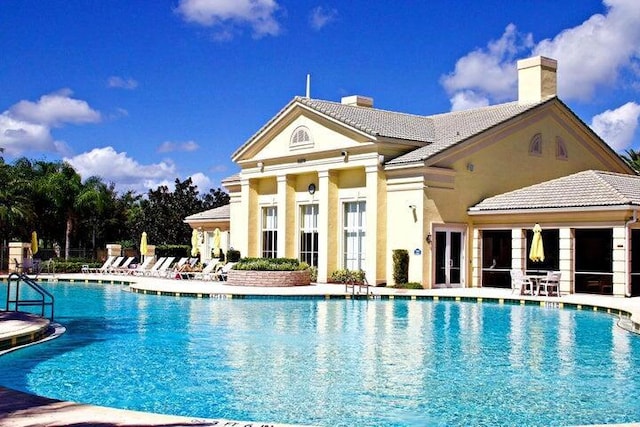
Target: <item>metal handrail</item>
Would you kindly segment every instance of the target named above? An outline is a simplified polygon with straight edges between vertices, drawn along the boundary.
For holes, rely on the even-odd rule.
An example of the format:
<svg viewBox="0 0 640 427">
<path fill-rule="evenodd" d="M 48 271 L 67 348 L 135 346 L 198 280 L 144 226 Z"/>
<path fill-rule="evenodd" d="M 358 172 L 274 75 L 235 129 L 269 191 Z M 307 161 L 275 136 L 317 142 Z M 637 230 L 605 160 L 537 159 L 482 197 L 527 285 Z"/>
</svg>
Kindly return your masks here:
<svg viewBox="0 0 640 427">
<path fill-rule="evenodd" d="M 23 273 L 18 274 L 14 272 L 9 275 L 7 279 L 8 284 L 7 288 L 6 311 L 20 311 L 20 307 L 35 306 L 41 306 L 41 317 L 45 317 L 45 309 L 48 305 L 51 311 L 50 316 L 50 320 L 54 320 L 54 304 L 55 300 L 53 295 L 32 279 Z M 40 295 L 41 299 L 20 299 L 20 284 L 23 283 Z M 12 299 L 12 283 L 15 279 L 15 297 Z"/>
</svg>

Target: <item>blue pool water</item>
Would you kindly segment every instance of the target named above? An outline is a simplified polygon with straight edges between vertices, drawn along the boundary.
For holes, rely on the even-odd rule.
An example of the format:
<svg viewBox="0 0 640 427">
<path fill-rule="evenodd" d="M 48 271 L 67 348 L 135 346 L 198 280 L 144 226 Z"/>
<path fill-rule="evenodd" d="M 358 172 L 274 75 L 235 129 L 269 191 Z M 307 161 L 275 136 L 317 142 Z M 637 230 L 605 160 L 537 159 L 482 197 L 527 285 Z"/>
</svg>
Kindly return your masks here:
<svg viewBox="0 0 640 427">
<path fill-rule="evenodd" d="M 533 306 L 394 300 L 247 299 L 229 300 L 180 298 L 134 294 L 124 291 L 125 286 L 59 283 L 47 285 L 56 297 L 56 320 L 67 327 L 67 333 L 57 339 L 0 357 L 0 385 L 51 397 L 135 410 L 203 417 L 334 426 L 567 425 L 640 421 L 640 338 L 617 327 L 615 317 L 587 311 L 549 309 Z"/>
</svg>

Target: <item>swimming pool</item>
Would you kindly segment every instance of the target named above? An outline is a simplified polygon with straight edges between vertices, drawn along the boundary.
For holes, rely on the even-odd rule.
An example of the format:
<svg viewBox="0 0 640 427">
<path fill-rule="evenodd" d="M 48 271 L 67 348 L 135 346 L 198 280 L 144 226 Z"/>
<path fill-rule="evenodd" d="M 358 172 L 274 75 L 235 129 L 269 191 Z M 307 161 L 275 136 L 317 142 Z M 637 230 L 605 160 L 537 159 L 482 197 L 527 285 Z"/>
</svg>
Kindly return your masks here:
<svg viewBox="0 0 640 427">
<path fill-rule="evenodd" d="M 534 306 L 395 300 L 264 299 L 215 300 L 131 294 L 121 285 L 68 284 L 62 283 L 47 285 L 56 297 L 56 320 L 68 328 L 61 338 L 0 357 L 0 378 L 4 386 L 60 399 L 167 414 L 332 426 L 519 425 L 567 425 L 640 421 L 640 405 L 636 405 L 640 389 L 640 338 L 617 327 L 615 317 L 584 311 L 548 309 Z"/>
</svg>

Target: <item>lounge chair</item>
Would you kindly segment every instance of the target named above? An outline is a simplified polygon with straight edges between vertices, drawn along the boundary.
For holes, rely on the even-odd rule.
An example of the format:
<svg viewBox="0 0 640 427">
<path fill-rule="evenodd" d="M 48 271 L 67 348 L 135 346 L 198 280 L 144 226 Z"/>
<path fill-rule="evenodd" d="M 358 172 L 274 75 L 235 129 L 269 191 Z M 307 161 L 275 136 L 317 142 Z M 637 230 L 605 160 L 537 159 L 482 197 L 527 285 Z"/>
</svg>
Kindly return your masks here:
<svg viewBox="0 0 640 427">
<path fill-rule="evenodd" d="M 167 257 L 160 267 L 156 270 L 151 273 L 152 276 L 157 277 L 167 277 L 170 272 L 171 274 L 171 270 L 169 270 L 169 268 L 172 264 L 175 259 L 175 257 Z"/>
<path fill-rule="evenodd" d="M 113 266 L 109 269 L 112 274 L 122 274 L 128 271 L 129 270 L 129 266 L 135 258 L 136 257 L 128 257 L 121 265 L 113 267 Z"/>
<path fill-rule="evenodd" d="M 211 280 L 217 272 L 216 267 L 221 268 L 222 266 L 215 262 L 211 262 L 205 266 L 201 271 L 195 271 L 183 272 L 179 273 L 179 277 L 182 279 Z"/>
<path fill-rule="evenodd" d="M 173 265 L 173 269 L 175 272 L 180 271 L 181 268 L 185 265 L 187 265 L 187 263 L 189 260 L 189 258 L 187 257 L 182 257 Z"/>
<path fill-rule="evenodd" d="M 125 256 L 120 256 L 115 259 L 111 265 L 107 267 L 107 269 L 102 273 L 105 274 L 109 274 L 113 273 L 115 269 L 119 268 L 120 264 L 125 260 Z"/>
<path fill-rule="evenodd" d="M 228 262 L 215 274 L 216 280 L 222 281 L 226 281 L 227 279 L 228 273 L 233 267 L 236 263 L 234 262 Z"/>
<path fill-rule="evenodd" d="M 91 273 L 105 273 L 109 270 L 108 269 L 116 259 L 116 256 L 109 256 L 102 266 L 98 268 L 88 268 L 88 272 Z"/>
<path fill-rule="evenodd" d="M 161 257 L 156 261 L 150 269 L 146 269 L 141 273 L 146 276 L 151 275 L 160 268 L 160 267 L 164 262 L 166 259 L 166 257 Z M 152 259 L 154 258 L 149 258 Z"/>
<path fill-rule="evenodd" d="M 150 268 L 152 263 L 155 259 L 152 257 L 146 257 L 146 258 L 143 263 L 138 265 L 135 269 L 130 269 L 125 273 L 130 274 L 141 275 Z"/>
<path fill-rule="evenodd" d="M 510 271 L 511 277 L 511 281 L 512 293 L 518 291 L 518 295 L 523 295 L 527 294 L 532 295 L 533 293 L 533 282 L 526 276 L 522 270 L 514 269 Z"/>
</svg>

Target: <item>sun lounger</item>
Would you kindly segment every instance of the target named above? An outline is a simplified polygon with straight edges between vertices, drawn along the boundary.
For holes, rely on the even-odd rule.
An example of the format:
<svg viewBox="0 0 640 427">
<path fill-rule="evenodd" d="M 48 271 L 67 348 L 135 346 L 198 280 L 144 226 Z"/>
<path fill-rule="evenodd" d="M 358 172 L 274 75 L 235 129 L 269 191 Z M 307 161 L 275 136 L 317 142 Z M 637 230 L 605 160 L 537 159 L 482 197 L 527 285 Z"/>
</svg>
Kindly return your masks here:
<svg viewBox="0 0 640 427">
<path fill-rule="evenodd" d="M 156 277 L 166 277 L 168 273 L 172 272 L 169 269 L 169 268 L 175 259 L 175 257 L 167 257 L 160 267 L 157 270 L 153 271 L 150 275 Z"/>
<path fill-rule="evenodd" d="M 129 257 L 119 266 L 112 267 L 109 269 L 111 274 L 121 274 L 129 270 L 129 266 L 135 258 L 136 257 Z"/>
<path fill-rule="evenodd" d="M 166 259 L 166 257 L 161 257 L 155 262 L 151 268 L 142 272 L 143 275 L 148 276 L 153 274 L 153 272 L 157 271 L 164 262 Z"/>
<path fill-rule="evenodd" d="M 222 267 L 218 263 L 212 262 L 203 267 L 202 271 L 187 271 L 179 273 L 179 278 L 184 279 L 207 280 L 212 280 L 214 272 L 217 266 Z"/>
<path fill-rule="evenodd" d="M 233 267 L 236 263 L 234 262 L 228 262 L 222 267 L 216 275 L 216 280 L 222 281 L 226 281 L 228 273 Z"/>
<path fill-rule="evenodd" d="M 102 273 L 107 271 L 116 258 L 116 256 L 109 256 L 102 266 L 98 268 L 88 268 L 88 272 L 91 273 Z"/>
<path fill-rule="evenodd" d="M 155 258 L 151 257 L 146 257 L 146 258 L 143 263 L 138 265 L 137 267 L 133 269 L 129 269 L 124 273 L 128 274 L 137 275 L 141 275 L 150 268 Z"/>
</svg>

